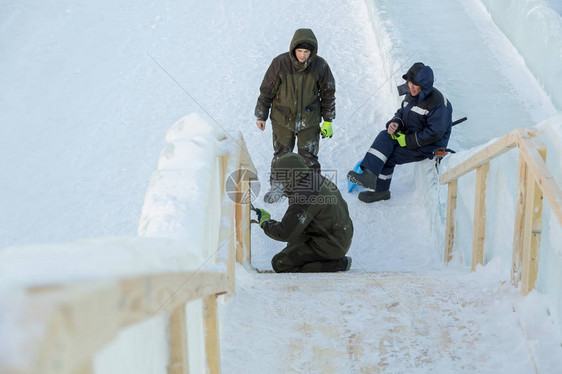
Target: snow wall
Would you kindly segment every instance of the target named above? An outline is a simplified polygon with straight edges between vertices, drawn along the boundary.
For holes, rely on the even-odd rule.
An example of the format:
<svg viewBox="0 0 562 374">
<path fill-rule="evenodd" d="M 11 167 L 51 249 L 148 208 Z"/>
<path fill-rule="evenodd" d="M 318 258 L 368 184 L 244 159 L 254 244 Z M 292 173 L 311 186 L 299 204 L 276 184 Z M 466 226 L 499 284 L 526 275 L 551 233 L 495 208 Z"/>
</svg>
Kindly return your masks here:
<svg viewBox="0 0 562 374">
<path fill-rule="evenodd" d="M 498 27 L 517 49 L 536 78 L 541 84 L 557 108 L 562 110 L 562 96 L 557 94 L 557 84 L 562 81 L 562 17 L 541 0 L 482 0 Z M 487 183 L 487 208 L 486 237 L 484 252 L 484 264 L 496 268 L 509 278 L 511 267 L 519 154 L 517 147 L 491 162 Z M 539 274 L 536 286 L 539 292 L 548 295 L 560 332 L 562 332 L 562 247 L 562 229 L 546 201 L 543 206 L 543 229 L 539 253 Z M 427 209 L 435 241 L 438 245 L 438 256 L 443 257 L 446 219 L 447 187 L 438 184 L 433 171 L 433 162 L 416 163 L 414 182 Z M 460 178 L 458 188 L 459 197 L 457 203 L 454 258 L 449 266 L 470 267 L 471 263 L 475 187 L 476 177 L 474 172 Z M 538 136 L 548 149 L 546 164 L 559 186 L 562 185 L 562 115 L 557 115 L 535 126 Z M 382 54 L 386 75 L 391 76 L 408 53 L 393 44 L 389 33 L 372 0 L 366 0 L 369 15 L 377 42 Z M 439 170 L 441 174 L 483 148 L 484 144 L 469 150 L 461 151 L 444 159 Z M 395 86 L 402 83 L 397 74 L 387 88 L 392 91 L 386 94 L 395 95 Z M 396 107 L 401 102 L 397 96 Z"/>
<path fill-rule="evenodd" d="M 562 111 L 562 97 L 559 93 L 559 85 L 562 80 L 562 17 L 544 1 L 540 0 L 481 0 L 489 12 L 495 23 L 517 49 L 524 59 L 529 69 L 544 88 L 559 111 Z"/>
<path fill-rule="evenodd" d="M 542 0 L 481 0 L 494 22 L 518 51 L 523 58 L 528 68 L 542 86 L 559 112 L 562 111 L 562 97 L 559 93 L 559 84 L 562 80 L 562 16 Z M 513 238 L 513 226 L 515 210 L 515 195 L 517 180 L 518 150 L 514 149 L 491 163 L 488 179 L 487 208 L 490 213 L 487 219 L 487 236 L 484 250 L 485 262 L 496 261 L 509 272 Z M 559 223 L 545 200 L 543 206 L 543 228 L 539 256 L 539 274 L 536 287 L 538 291 L 549 296 L 556 314 L 560 332 L 562 332 L 562 246 L 562 231 Z M 562 185 L 562 114 L 544 121 L 536 126 L 540 138 L 547 148 L 547 165 L 559 186 Z M 465 198 L 459 201 L 457 221 L 460 227 L 455 245 L 459 245 L 465 263 L 470 262 L 472 241 L 471 234 L 472 219 L 474 211 L 474 193 L 475 175 L 470 175 L 468 180 L 459 182 L 459 193 L 465 196 L 472 196 L 472 200 Z"/>
<path fill-rule="evenodd" d="M 218 246 L 221 217 L 221 198 L 219 156 L 231 148 L 222 131 L 208 124 L 195 114 L 181 119 L 170 128 L 166 135 L 166 144 L 159 157 L 157 170 L 153 174 L 146 194 L 138 229 L 138 237 L 118 237 L 83 239 L 75 242 L 59 244 L 41 244 L 3 249 L 0 253 L 0 361 L 15 367 L 22 367 L 33 358 L 34 352 L 28 348 L 44 334 L 42 325 L 33 325 L 34 319 L 26 319 L 26 287 L 69 284 L 82 281 L 94 281 L 155 273 L 193 271 L 204 265 L 206 270 L 226 271 L 225 265 L 211 261 L 206 265 L 206 259 L 213 258 Z M 168 363 L 168 315 L 162 314 L 122 330 L 114 340 L 100 350 L 93 359 L 96 373 L 166 373 Z M 206 365 L 203 338 L 203 315 L 202 302 L 198 300 L 186 304 L 190 372 L 197 373 L 205 372 Z"/>
<path fill-rule="evenodd" d="M 138 233 L 140 237 L 163 238 L 189 244 L 184 247 L 185 252 L 194 251 L 198 262 L 192 263 L 198 270 L 202 265 L 208 270 L 226 271 L 225 266 L 207 259 L 214 259 L 219 242 L 219 234 L 221 219 L 221 182 L 219 156 L 227 151 L 224 132 L 214 126 L 210 125 L 197 114 L 192 114 L 177 121 L 168 131 L 165 138 L 167 143 L 159 155 L 158 166 L 151 178 L 146 194 L 139 222 Z M 159 316 L 125 330 L 96 356 L 95 364 L 97 373 L 167 373 L 168 356 L 167 318 Z M 189 372 L 203 374 L 206 370 L 206 360 L 203 341 L 204 337 L 203 305 L 201 300 L 193 300 L 186 305 L 187 334 L 189 355 Z M 144 360 L 138 360 L 139 354 Z"/>
</svg>

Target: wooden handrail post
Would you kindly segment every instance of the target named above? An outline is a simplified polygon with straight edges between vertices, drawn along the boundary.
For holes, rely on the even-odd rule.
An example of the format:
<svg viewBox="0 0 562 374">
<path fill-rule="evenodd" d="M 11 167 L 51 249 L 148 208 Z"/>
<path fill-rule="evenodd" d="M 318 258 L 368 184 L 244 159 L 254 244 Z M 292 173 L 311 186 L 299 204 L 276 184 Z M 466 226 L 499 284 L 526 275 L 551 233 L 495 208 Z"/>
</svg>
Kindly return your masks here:
<svg viewBox="0 0 562 374">
<path fill-rule="evenodd" d="M 85 364 L 73 373 L 77 374 L 94 374 L 94 371 L 92 362 L 89 362 Z"/>
<path fill-rule="evenodd" d="M 210 374 L 219 374 L 221 369 L 220 366 L 220 360 L 219 337 L 217 313 L 217 295 L 212 295 L 205 298 L 204 303 L 205 339 L 205 344 L 207 361 L 207 365 Z"/>
<path fill-rule="evenodd" d="M 450 262 L 453 249 L 454 241 L 455 221 L 455 212 L 457 203 L 458 187 L 458 180 L 456 179 L 448 183 L 447 213 L 446 222 L 446 241 L 444 257 L 444 261 L 446 264 Z"/>
<path fill-rule="evenodd" d="M 483 264 L 483 253 L 485 238 L 486 214 L 486 208 L 485 204 L 486 196 L 486 184 L 489 168 L 489 161 L 477 167 L 475 191 L 474 227 L 473 236 L 472 265 L 471 270 L 475 271 L 477 264 Z"/>
<path fill-rule="evenodd" d="M 226 192 L 225 187 L 226 187 L 226 183 L 228 168 L 229 161 L 230 157 L 230 153 L 227 153 L 221 156 L 220 157 L 221 178 L 221 189 L 223 197 Z"/>
<path fill-rule="evenodd" d="M 219 237 L 221 241 L 226 241 L 227 243 L 222 243 L 228 251 L 226 261 L 228 282 L 229 286 L 229 292 L 235 294 L 235 271 L 236 249 L 236 237 L 231 234 L 231 228 L 227 228 L 221 227 L 220 233 Z M 231 154 L 227 153 L 220 157 L 221 171 L 223 197 L 225 196 L 226 188 L 227 173 L 229 172 L 229 166 Z M 223 219 L 226 218 L 235 225 L 236 223 L 236 202 L 233 200 L 234 210 L 230 203 L 223 199 L 222 207 L 223 211 L 221 215 Z"/>
<path fill-rule="evenodd" d="M 227 266 L 228 292 L 234 296 L 236 292 L 235 266 L 236 260 L 236 236 L 234 235 L 228 239 L 228 249 Z"/>
<path fill-rule="evenodd" d="M 511 274 L 511 283 L 516 287 L 518 287 L 521 276 L 521 264 L 524 230 L 524 219 L 526 207 L 525 206 L 526 200 L 528 175 L 529 173 L 526 161 L 520 152 L 519 158 L 518 179 L 518 183 L 516 195 L 517 196 L 515 214 L 512 261 Z"/>
<path fill-rule="evenodd" d="M 251 251 L 251 215 L 250 204 L 248 203 L 245 207 L 245 216 L 246 222 L 244 223 L 245 227 L 244 236 L 244 243 L 246 250 L 246 257 L 245 261 L 249 263 L 251 263 L 252 254 Z M 248 189 L 249 189 L 251 185 L 249 182 L 248 185 Z"/>
<path fill-rule="evenodd" d="M 240 164 L 238 178 L 239 194 L 240 198 L 236 202 L 235 213 L 236 247 L 236 262 L 243 265 L 246 258 L 245 253 L 249 246 L 249 236 L 247 235 L 250 223 L 249 206 L 251 199 L 249 188 L 250 185 L 247 170 L 242 168 Z"/>
<path fill-rule="evenodd" d="M 237 240 L 236 259 L 239 264 L 244 264 L 245 261 L 251 261 L 250 248 L 250 204 L 252 196 L 250 190 L 250 181 L 247 175 L 246 175 L 241 179 L 239 184 L 242 192 L 242 201 L 237 202 L 236 211 L 236 234 Z"/>
<path fill-rule="evenodd" d="M 537 181 L 531 173 L 527 173 L 527 185 L 523 231 L 522 252 L 521 291 L 523 295 L 527 295 L 535 286 L 538 269 L 538 249 L 540 243 L 542 228 L 543 193 Z M 537 150 L 544 161 L 546 158 L 546 148 L 542 147 Z"/>
<path fill-rule="evenodd" d="M 169 348 L 170 346 L 169 362 L 167 372 L 169 374 L 189 374 L 188 357 L 187 334 L 187 326 L 185 305 L 181 305 L 173 310 L 170 315 L 169 324 Z"/>
<path fill-rule="evenodd" d="M 521 281 L 521 292 L 525 295 L 535 287 L 538 269 L 538 252 L 542 228 L 542 212 L 543 198 L 547 201 L 555 218 L 562 224 L 562 190 L 549 170 L 545 162 L 546 150 L 539 139 L 535 138 L 538 132 L 527 129 L 516 129 L 489 145 L 440 176 L 439 180 L 441 184 L 449 184 L 447 214 L 446 240 L 444 258 L 445 263 L 450 262 L 454 241 L 454 215 L 457 187 L 451 183 L 477 168 L 475 191 L 475 203 L 472 260 L 472 270 L 474 271 L 477 265 L 483 263 L 483 254 L 485 239 L 486 213 L 485 204 L 486 180 L 489 169 L 489 162 L 515 146 L 519 148 L 519 162 L 517 194 L 514 228 L 511 279 L 512 284 L 517 287 Z"/>
</svg>

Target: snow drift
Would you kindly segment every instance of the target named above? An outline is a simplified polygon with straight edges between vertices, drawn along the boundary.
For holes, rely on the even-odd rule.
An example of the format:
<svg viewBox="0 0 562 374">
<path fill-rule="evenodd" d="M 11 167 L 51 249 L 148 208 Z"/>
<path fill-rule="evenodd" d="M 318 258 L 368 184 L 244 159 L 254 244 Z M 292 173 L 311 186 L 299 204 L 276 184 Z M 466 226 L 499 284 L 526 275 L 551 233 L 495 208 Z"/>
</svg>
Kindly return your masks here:
<svg viewBox="0 0 562 374">
<path fill-rule="evenodd" d="M 562 97 L 559 93 L 559 84 L 562 80 L 562 17 L 543 0 L 521 0 L 513 1 L 481 0 L 489 11 L 495 23 L 509 39 L 523 57 L 530 70 L 547 92 L 559 111 L 562 110 Z"/>
</svg>

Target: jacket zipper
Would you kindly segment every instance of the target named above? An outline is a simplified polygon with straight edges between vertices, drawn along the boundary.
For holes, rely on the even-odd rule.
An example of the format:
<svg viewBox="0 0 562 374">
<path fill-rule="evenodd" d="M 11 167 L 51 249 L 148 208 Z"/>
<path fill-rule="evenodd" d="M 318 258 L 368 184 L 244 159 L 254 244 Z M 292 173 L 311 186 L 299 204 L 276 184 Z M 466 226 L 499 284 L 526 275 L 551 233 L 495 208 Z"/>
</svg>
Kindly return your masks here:
<svg viewBox="0 0 562 374">
<path fill-rule="evenodd" d="M 304 88 L 303 86 L 304 74 L 303 72 L 299 72 L 299 77 L 300 93 L 298 102 L 297 119 L 295 129 L 295 133 L 298 133 L 301 129 L 302 125 L 302 121 L 303 115 L 302 116 L 303 106 L 303 102 Z"/>
</svg>

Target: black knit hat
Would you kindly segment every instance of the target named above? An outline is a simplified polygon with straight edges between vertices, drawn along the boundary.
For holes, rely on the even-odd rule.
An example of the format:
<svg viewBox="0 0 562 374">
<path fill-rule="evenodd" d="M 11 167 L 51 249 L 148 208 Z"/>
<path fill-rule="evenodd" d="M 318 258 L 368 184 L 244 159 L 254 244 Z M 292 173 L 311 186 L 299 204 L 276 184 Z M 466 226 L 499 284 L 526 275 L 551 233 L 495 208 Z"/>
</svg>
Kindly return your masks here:
<svg viewBox="0 0 562 374">
<path fill-rule="evenodd" d="M 314 45 L 308 42 L 299 42 L 295 47 L 295 49 L 305 49 L 312 52 L 314 49 Z"/>
<path fill-rule="evenodd" d="M 425 65 L 421 62 L 415 62 L 410 68 L 407 72 L 407 73 L 402 76 L 404 80 L 409 81 L 418 86 L 422 86 L 415 81 L 416 76 Z"/>
</svg>

